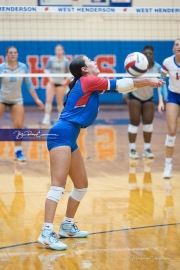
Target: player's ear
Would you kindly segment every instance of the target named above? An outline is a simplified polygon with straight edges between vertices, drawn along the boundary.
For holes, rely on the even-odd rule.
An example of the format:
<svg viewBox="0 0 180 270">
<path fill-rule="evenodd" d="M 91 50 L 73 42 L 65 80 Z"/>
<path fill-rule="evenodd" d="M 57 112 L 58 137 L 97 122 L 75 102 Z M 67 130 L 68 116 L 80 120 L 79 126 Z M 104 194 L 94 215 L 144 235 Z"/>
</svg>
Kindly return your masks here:
<svg viewBox="0 0 180 270">
<path fill-rule="evenodd" d="M 87 67 L 82 67 L 81 70 L 83 73 L 87 73 L 88 71 Z"/>
</svg>

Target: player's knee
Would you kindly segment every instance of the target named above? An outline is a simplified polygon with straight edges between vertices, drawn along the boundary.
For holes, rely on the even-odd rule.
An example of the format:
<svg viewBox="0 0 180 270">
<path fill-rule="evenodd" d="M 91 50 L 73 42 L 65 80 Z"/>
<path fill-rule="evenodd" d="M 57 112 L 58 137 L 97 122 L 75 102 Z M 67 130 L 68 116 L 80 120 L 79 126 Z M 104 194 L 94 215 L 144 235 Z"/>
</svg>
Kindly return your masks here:
<svg viewBox="0 0 180 270">
<path fill-rule="evenodd" d="M 63 105 L 57 105 L 57 110 L 60 114 L 61 113 L 64 107 Z"/>
<path fill-rule="evenodd" d="M 87 191 L 87 188 L 84 188 L 78 189 L 74 187 L 70 195 L 70 197 L 74 199 L 75 200 L 80 202 L 83 198 L 85 195 Z"/>
<path fill-rule="evenodd" d="M 172 136 L 168 135 L 166 137 L 165 146 L 172 147 L 176 146 L 175 145 L 176 136 Z"/>
<path fill-rule="evenodd" d="M 143 131 L 149 133 L 151 133 L 153 130 L 153 124 L 144 124 L 143 127 Z"/>
<path fill-rule="evenodd" d="M 57 186 L 51 186 L 49 191 L 46 197 L 48 199 L 56 202 L 57 203 L 58 203 L 62 196 L 63 193 L 64 195 L 64 188 Z"/>
<path fill-rule="evenodd" d="M 51 103 L 47 103 L 46 101 L 45 106 L 45 112 L 47 113 L 51 113 L 52 109 L 52 104 Z"/>
<path fill-rule="evenodd" d="M 134 125 L 130 124 L 128 126 L 128 132 L 133 134 L 137 134 L 138 132 L 138 125 Z"/>
</svg>

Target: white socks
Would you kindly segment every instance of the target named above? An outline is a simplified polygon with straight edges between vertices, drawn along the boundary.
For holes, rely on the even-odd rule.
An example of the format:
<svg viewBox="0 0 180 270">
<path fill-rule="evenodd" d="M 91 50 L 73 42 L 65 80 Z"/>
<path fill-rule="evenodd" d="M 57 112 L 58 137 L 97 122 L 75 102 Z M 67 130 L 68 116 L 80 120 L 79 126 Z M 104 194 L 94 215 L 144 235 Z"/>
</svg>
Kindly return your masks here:
<svg viewBox="0 0 180 270">
<path fill-rule="evenodd" d="M 150 149 L 150 143 L 144 143 L 144 150 Z"/>
<path fill-rule="evenodd" d="M 14 153 L 16 153 L 18 151 L 22 151 L 22 146 L 15 146 L 14 149 Z"/>
<path fill-rule="evenodd" d="M 64 217 L 63 223 L 75 224 L 74 223 L 74 218 Z"/>
<path fill-rule="evenodd" d="M 130 151 L 132 150 L 136 150 L 136 144 L 134 143 L 129 143 L 129 147 Z"/>
<path fill-rule="evenodd" d="M 171 164 L 172 162 L 172 158 L 165 158 L 165 164 Z"/>
<path fill-rule="evenodd" d="M 52 230 L 53 232 L 53 223 L 46 223 L 45 221 L 43 228 L 45 230 Z"/>
</svg>

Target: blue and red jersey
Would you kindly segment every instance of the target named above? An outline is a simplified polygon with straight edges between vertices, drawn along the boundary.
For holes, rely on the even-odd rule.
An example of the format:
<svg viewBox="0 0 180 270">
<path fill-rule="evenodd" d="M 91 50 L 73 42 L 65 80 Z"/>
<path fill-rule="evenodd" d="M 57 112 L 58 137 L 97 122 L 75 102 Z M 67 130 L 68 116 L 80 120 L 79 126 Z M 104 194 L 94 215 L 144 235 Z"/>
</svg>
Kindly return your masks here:
<svg viewBox="0 0 180 270">
<path fill-rule="evenodd" d="M 116 80 L 110 80 L 101 78 L 94 76 L 82 76 L 76 83 L 74 87 L 71 90 L 66 103 L 65 107 L 60 116 L 60 119 L 64 119 L 71 122 L 79 124 L 82 128 L 85 128 L 92 124 L 96 118 L 98 113 L 99 105 L 99 94 L 105 90 L 115 90 L 116 88 Z"/>
</svg>

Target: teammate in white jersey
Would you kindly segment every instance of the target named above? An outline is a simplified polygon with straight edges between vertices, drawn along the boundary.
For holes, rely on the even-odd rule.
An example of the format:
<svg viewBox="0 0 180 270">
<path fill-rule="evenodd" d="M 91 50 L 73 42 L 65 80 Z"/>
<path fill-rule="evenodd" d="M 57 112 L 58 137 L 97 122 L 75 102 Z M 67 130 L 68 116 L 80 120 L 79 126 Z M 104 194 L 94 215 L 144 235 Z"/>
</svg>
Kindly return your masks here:
<svg viewBox="0 0 180 270">
<path fill-rule="evenodd" d="M 22 83 L 24 82 L 26 86 L 39 108 L 42 109 L 44 108 L 44 104 L 42 102 L 38 97 L 30 78 L 24 77 L 11 77 L 12 74 L 24 73 L 28 73 L 27 66 L 23 63 L 17 61 L 18 53 L 17 49 L 13 46 L 6 48 L 6 62 L 0 64 L 0 74 L 9 74 L 9 77 L 0 77 L 0 119 L 6 109 L 6 106 L 9 106 L 11 116 L 13 123 L 14 129 L 22 129 L 24 122 L 24 112 L 23 99 L 21 89 Z M 16 140 L 15 145 L 15 159 L 19 161 L 24 161 L 27 159 L 23 156 L 22 151 L 21 142 Z"/>
<path fill-rule="evenodd" d="M 165 166 L 163 174 L 163 178 L 171 178 L 172 176 L 172 160 L 174 149 L 176 136 L 178 119 L 180 104 L 180 38 L 175 40 L 173 48 L 174 55 L 165 59 L 163 62 L 162 69 L 161 67 L 162 73 L 162 78 L 169 74 L 168 99 L 167 97 L 166 113 L 167 125 L 168 133 L 165 141 L 166 151 Z M 159 103 L 158 110 L 162 115 L 162 113 L 164 109 L 164 105 L 162 99 L 163 92 L 162 88 L 159 92 Z"/>
<path fill-rule="evenodd" d="M 50 120 L 50 116 L 52 109 L 52 104 L 55 93 L 56 95 L 57 109 L 60 116 L 60 114 L 63 108 L 63 100 L 66 89 L 67 86 L 69 82 L 69 78 L 55 77 L 50 77 L 49 80 L 46 90 L 45 114 L 43 119 L 42 122 L 43 125 L 49 125 L 51 124 Z M 62 46 L 63 45 L 57 45 L 55 48 L 55 53 L 56 55 L 49 58 L 46 65 L 45 69 L 45 73 L 68 73 L 69 71 L 69 63 L 68 59 L 64 56 L 64 50 Z"/>
<path fill-rule="evenodd" d="M 143 128 L 144 144 L 144 150 L 143 157 L 150 158 L 154 158 L 154 154 L 150 151 L 150 145 L 153 128 L 154 108 L 154 102 L 153 98 L 154 94 L 154 88 L 147 86 L 139 89 L 131 93 L 124 95 L 123 99 L 128 103 L 128 107 L 130 119 L 130 123 L 128 127 L 129 147 L 130 148 L 129 155 L 130 158 L 137 159 L 139 158 L 138 152 L 136 150 L 136 139 L 141 118 L 142 117 Z M 152 45 L 148 45 L 143 48 L 143 54 L 147 57 L 149 64 L 148 68 L 147 73 L 160 73 L 161 67 L 158 63 L 154 61 L 154 49 Z"/>
</svg>

